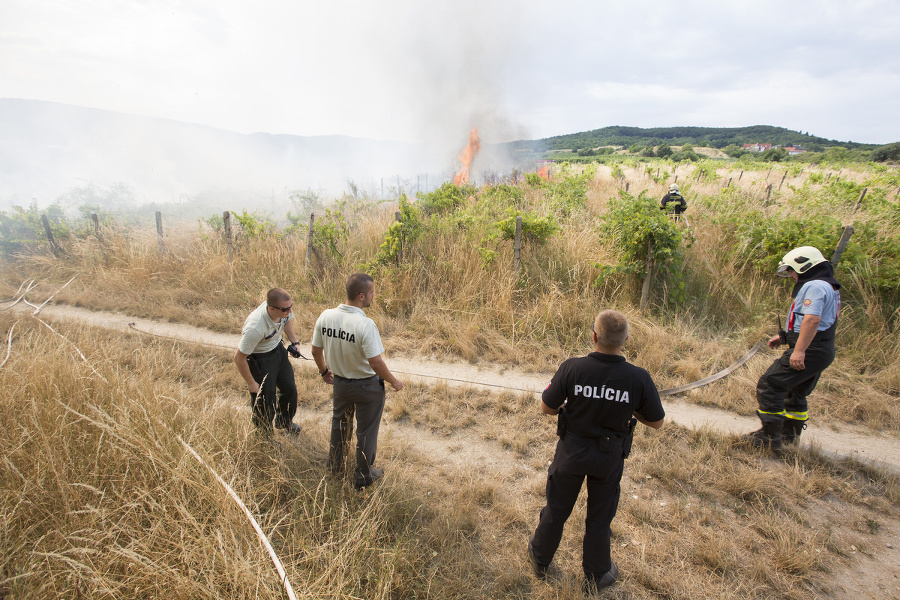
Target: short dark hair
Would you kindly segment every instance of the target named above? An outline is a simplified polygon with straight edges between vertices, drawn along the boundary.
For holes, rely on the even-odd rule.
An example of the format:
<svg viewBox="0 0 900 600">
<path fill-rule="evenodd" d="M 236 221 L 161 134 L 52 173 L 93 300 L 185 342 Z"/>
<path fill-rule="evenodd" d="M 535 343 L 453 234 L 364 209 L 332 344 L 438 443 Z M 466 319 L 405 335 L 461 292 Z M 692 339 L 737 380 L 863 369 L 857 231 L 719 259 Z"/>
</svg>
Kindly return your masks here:
<svg viewBox="0 0 900 600">
<path fill-rule="evenodd" d="M 278 288 L 271 288 L 267 294 L 266 301 L 268 305 L 273 306 L 278 303 L 286 302 L 291 300 L 291 296 L 284 289 Z"/>
<path fill-rule="evenodd" d="M 354 273 L 347 279 L 346 286 L 347 299 L 352 301 L 360 294 L 364 294 L 368 293 L 370 286 L 374 284 L 373 278 L 367 274 L 363 273 Z"/>
<path fill-rule="evenodd" d="M 594 325 L 594 330 L 597 336 L 599 345 L 607 347 L 620 347 L 624 345 L 629 333 L 629 326 L 625 315 L 617 311 L 608 309 L 600 312 L 596 317 Z"/>
</svg>

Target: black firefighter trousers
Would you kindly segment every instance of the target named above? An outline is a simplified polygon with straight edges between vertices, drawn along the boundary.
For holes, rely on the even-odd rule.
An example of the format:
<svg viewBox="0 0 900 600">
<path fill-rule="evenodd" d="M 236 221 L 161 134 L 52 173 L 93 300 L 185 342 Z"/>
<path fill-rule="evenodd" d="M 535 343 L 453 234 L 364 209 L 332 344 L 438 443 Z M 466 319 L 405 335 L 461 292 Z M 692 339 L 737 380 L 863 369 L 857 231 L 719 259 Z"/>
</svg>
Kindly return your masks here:
<svg viewBox="0 0 900 600">
<path fill-rule="evenodd" d="M 597 439 L 587 439 L 568 433 L 558 441 L 554 458 L 549 468 L 546 490 L 547 504 L 541 511 L 540 519 L 530 546 L 539 564 L 550 565 L 559 546 L 565 523 L 572 511 L 585 478 L 588 492 L 582 562 L 585 576 L 599 578 L 611 568 L 610 543 L 611 532 L 610 525 L 617 511 L 620 494 L 620 482 L 624 468 L 623 447 L 623 436 L 612 435 Z"/>
<path fill-rule="evenodd" d="M 807 397 L 815 388 L 822 372 L 833 362 L 835 354 L 834 332 L 830 329 L 818 333 L 806 350 L 805 359 L 805 369 L 799 371 L 791 368 L 790 359 L 797 337 L 797 333 L 788 333 L 789 347 L 767 370 L 759 379 L 756 392 L 759 409 L 757 413 L 763 422 L 777 421 L 785 418 L 802 422 L 808 419 L 808 408 Z"/>
</svg>

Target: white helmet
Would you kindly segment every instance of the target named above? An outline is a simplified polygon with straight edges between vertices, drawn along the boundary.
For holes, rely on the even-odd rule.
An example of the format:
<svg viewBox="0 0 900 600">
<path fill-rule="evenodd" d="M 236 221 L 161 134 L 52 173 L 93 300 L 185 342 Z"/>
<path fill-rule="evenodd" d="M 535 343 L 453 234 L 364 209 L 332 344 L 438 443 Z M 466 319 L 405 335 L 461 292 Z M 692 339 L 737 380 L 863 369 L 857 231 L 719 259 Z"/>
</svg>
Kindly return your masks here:
<svg viewBox="0 0 900 600">
<path fill-rule="evenodd" d="M 679 193 L 679 189 L 677 185 L 677 184 L 672 183 L 669 187 L 669 192 L 672 192 Z"/>
<path fill-rule="evenodd" d="M 790 277 L 790 271 L 792 270 L 800 274 L 804 273 L 814 266 L 827 261 L 817 248 L 810 246 L 804 246 L 792 250 L 785 255 L 780 262 L 776 272 L 777 275 L 783 277 Z"/>
</svg>

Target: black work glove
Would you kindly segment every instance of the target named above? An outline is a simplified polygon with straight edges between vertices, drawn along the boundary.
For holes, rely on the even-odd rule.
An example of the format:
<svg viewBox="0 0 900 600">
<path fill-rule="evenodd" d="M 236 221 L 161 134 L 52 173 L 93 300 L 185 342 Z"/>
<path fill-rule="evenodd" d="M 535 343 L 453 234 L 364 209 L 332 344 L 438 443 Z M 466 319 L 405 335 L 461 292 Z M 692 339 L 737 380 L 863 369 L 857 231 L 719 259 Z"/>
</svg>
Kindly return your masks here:
<svg viewBox="0 0 900 600">
<path fill-rule="evenodd" d="M 295 358 L 301 358 L 302 356 L 295 344 L 290 344 L 287 346 L 287 350 L 289 354 L 289 355 Z"/>
</svg>

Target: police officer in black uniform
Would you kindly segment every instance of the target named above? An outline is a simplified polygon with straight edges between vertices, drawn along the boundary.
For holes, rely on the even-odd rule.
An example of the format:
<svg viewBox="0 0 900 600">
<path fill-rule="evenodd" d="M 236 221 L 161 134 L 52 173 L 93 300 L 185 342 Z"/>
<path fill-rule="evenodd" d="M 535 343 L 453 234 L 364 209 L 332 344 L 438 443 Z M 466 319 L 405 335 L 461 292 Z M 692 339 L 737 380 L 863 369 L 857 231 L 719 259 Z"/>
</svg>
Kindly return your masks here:
<svg viewBox="0 0 900 600">
<path fill-rule="evenodd" d="M 657 389 L 648 372 L 627 362 L 620 352 L 628 336 L 628 323 L 624 314 L 611 310 L 603 310 L 595 318 L 592 336 L 595 351 L 584 357 L 567 359 L 560 367 L 543 393 L 541 409 L 544 414 L 558 414 L 560 436 L 553 461 L 549 468 L 546 490 L 547 504 L 541 511 L 537 529 L 529 541 L 528 550 L 534 574 L 543 580 L 560 542 L 564 525 L 572 510 L 586 478 L 588 497 L 583 553 L 584 588 L 589 594 L 614 583 L 618 577 L 618 570 L 610 555 L 610 525 L 617 511 L 624 460 L 630 451 L 633 429 L 637 421 L 657 430 L 662 426 L 665 414 Z"/>
</svg>

